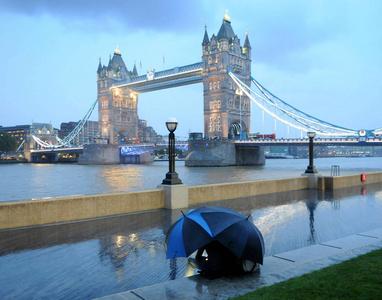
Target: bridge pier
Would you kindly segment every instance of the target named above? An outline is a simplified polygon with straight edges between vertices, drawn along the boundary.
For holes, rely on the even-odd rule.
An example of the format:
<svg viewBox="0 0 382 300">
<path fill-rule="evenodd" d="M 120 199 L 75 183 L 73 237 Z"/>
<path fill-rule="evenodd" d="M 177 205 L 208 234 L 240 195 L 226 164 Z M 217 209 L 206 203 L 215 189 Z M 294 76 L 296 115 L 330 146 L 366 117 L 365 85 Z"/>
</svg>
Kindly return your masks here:
<svg viewBox="0 0 382 300">
<path fill-rule="evenodd" d="M 251 147 L 240 145 L 236 145 L 236 165 L 241 166 L 256 166 L 263 165 L 265 164 L 265 160 L 264 147 L 260 146 L 249 146 Z"/>
<path fill-rule="evenodd" d="M 194 141 L 189 141 L 189 146 L 190 152 L 185 161 L 185 165 L 189 167 L 205 167 L 228 166 L 246 166 L 265 165 L 265 160 L 264 150 L 263 146 L 253 145 L 248 146 L 244 145 L 237 145 L 232 141 L 227 140 L 223 141 L 219 140 L 198 140 Z"/>
<path fill-rule="evenodd" d="M 48 152 L 44 152 L 40 153 L 39 152 L 35 153 L 32 153 L 30 158 L 30 162 L 35 163 L 53 163 L 57 162 L 58 158 L 58 153 L 56 152 L 50 152 L 46 151 Z"/>
</svg>

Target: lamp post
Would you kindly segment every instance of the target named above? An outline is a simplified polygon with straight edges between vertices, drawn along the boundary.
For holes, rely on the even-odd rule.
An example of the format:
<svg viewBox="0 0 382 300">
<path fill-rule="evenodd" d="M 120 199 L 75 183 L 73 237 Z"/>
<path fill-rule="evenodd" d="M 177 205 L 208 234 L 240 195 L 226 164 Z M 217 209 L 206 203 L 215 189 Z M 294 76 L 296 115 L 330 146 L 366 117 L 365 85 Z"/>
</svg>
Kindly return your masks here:
<svg viewBox="0 0 382 300">
<path fill-rule="evenodd" d="M 305 174 L 312 174 L 317 173 L 317 171 L 314 165 L 313 156 L 314 158 L 314 150 L 313 141 L 316 134 L 315 132 L 308 132 L 307 134 L 309 138 L 309 166 L 308 164 L 306 171 L 305 169 Z"/>
<path fill-rule="evenodd" d="M 169 170 L 166 175 L 165 179 L 163 179 L 162 184 L 167 185 L 183 184 L 182 183 L 182 182 L 175 171 L 175 136 L 174 131 L 176 130 L 178 122 L 175 118 L 169 118 L 167 122 L 166 121 L 166 126 L 169 132 L 168 154 L 169 160 Z"/>
</svg>

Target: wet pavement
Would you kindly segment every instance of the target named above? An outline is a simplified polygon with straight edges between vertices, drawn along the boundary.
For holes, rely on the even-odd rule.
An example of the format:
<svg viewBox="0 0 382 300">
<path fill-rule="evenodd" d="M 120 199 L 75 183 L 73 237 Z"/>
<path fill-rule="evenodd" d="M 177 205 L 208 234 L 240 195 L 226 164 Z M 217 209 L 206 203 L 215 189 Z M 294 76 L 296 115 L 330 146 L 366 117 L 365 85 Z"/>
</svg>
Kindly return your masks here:
<svg viewBox="0 0 382 300">
<path fill-rule="evenodd" d="M 209 280 L 197 275 L 190 277 L 162 283 L 125 292 L 106 296 L 101 298 L 103 300 L 142 300 L 165 299 L 169 300 L 180 299 L 193 299 L 197 300 L 206 299 L 227 299 L 248 293 L 262 287 L 274 284 L 342 262 L 377 249 L 382 248 L 382 228 L 357 234 L 348 236 L 337 240 L 329 241 L 330 245 L 322 244 L 318 244 L 286 252 L 271 256 L 265 257 L 264 264 L 257 272 L 243 276 L 225 277 Z"/>
<path fill-rule="evenodd" d="M 187 259 L 165 260 L 165 233 L 182 212 L 178 211 L 158 210 L 154 211 L 91 221 L 21 230 L 0 231 L 0 299 L 89 299 L 138 288 L 194 274 L 194 270 L 187 263 Z M 268 256 L 307 246 L 323 243 L 350 235 L 382 227 L 382 185 L 371 185 L 364 188 L 355 188 L 340 190 L 332 194 L 321 194 L 314 191 L 300 191 L 253 197 L 227 201 L 214 202 L 213 205 L 230 207 L 246 214 L 251 214 L 254 222 L 263 233 Z"/>
</svg>

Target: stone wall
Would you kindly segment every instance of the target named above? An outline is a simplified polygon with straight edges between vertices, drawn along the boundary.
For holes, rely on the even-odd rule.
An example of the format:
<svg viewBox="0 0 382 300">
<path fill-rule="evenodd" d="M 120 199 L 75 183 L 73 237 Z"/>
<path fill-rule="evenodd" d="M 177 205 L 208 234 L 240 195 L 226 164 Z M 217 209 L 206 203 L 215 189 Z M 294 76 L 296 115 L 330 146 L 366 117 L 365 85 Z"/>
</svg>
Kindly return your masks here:
<svg viewBox="0 0 382 300">
<path fill-rule="evenodd" d="M 90 144 L 88 145 L 84 145 L 83 153 L 79 156 L 79 164 L 113 164 L 120 163 L 119 146 L 111 144 Z"/>
<path fill-rule="evenodd" d="M 283 179 L 273 180 L 255 181 L 231 183 L 214 184 L 194 186 L 189 187 L 189 205 L 193 205 L 206 202 L 230 199 L 246 197 L 287 191 L 307 189 L 308 187 L 308 179 L 305 177 L 301 177 L 297 178 Z"/>
<path fill-rule="evenodd" d="M 74 196 L 54 198 L 47 200 L 38 200 L 18 202 L 0 202 L 0 229 L 22 227 L 47 224 L 76 221 L 129 213 L 134 212 L 164 208 L 164 192 L 160 189 L 138 192 L 81 196 Z"/>
<path fill-rule="evenodd" d="M 83 196 L 73 196 L 53 198 L 48 200 L 38 200 L 18 202 L 0 202 L 0 229 L 6 229 L 22 227 L 77 221 L 151 210 L 165 208 L 166 194 L 163 188 L 138 192 L 107 194 Z M 228 183 L 193 186 L 183 186 L 181 197 L 184 202 L 182 207 L 193 206 L 214 201 L 225 200 L 299 190 L 309 189 L 309 179 L 305 176 L 295 178 Z M 328 177 L 319 177 L 318 188 L 330 191 L 338 190 L 347 187 L 365 186 L 360 182 L 360 175 L 352 175 L 348 176 Z M 382 183 L 382 173 L 368 173 L 366 184 Z M 175 207 L 168 208 L 178 208 L 175 203 Z"/>
<path fill-rule="evenodd" d="M 188 167 L 199 167 L 224 166 L 232 166 L 236 164 L 236 154 L 235 147 L 234 143 L 229 141 L 213 140 L 202 140 L 200 141 L 196 141 L 189 143 L 190 151 L 189 155 L 186 157 L 185 164 Z"/>
<path fill-rule="evenodd" d="M 198 140 L 194 141 L 189 141 L 189 146 L 190 152 L 185 161 L 185 165 L 188 167 L 194 167 L 227 166 L 232 166 L 239 165 L 243 166 L 256 165 L 264 165 L 265 161 L 264 148 L 259 146 L 238 146 L 232 141 L 224 140 L 226 141 L 218 140 Z"/>
<path fill-rule="evenodd" d="M 240 146 L 236 145 L 236 165 L 241 166 L 262 165 L 266 164 L 265 163 L 265 158 L 264 147 L 258 146 L 249 146 L 251 147 Z"/>
<path fill-rule="evenodd" d="M 318 178 L 318 190 L 332 190 L 349 187 L 356 186 L 361 186 L 365 184 L 381 183 L 382 183 L 382 172 L 376 172 L 374 173 L 365 173 L 367 177 L 366 182 L 364 183 L 361 182 L 360 177 L 361 174 L 354 175 L 338 176 L 326 176 Z"/>
</svg>

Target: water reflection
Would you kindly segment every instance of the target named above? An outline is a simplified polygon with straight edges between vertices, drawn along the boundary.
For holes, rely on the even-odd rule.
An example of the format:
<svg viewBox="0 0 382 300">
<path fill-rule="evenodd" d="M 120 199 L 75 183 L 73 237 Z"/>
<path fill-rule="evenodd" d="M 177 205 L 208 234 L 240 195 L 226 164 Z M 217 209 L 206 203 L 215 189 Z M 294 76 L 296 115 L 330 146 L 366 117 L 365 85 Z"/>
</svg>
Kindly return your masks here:
<svg viewBox="0 0 382 300">
<path fill-rule="evenodd" d="M 169 259 L 169 264 L 170 270 L 168 278 L 171 280 L 174 280 L 177 276 L 178 269 L 177 266 L 177 259 Z"/>
<path fill-rule="evenodd" d="M 105 263 L 105 259 L 109 259 L 116 271 L 122 270 L 126 259 L 130 251 L 133 251 L 132 247 L 129 247 L 128 243 L 128 239 L 124 236 L 120 235 L 114 235 L 105 237 L 99 239 L 100 247 L 99 251 L 99 255 L 101 262 Z"/>
<path fill-rule="evenodd" d="M 102 169 L 101 176 L 109 187 L 109 189 L 117 191 L 135 189 L 139 187 L 143 187 L 143 169 L 132 166 L 127 165 L 122 167 L 109 166 Z"/>
<path fill-rule="evenodd" d="M 314 211 L 316 210 L 318 203 L 319 203 L 317 199 L 310 199 L 306 202 L 306 206 L 309 212 L 309 229 L 310 235 L 308 239 L 308 242 L 311 244 L 315 244 L 316 242 L 315 230 L 314 225 Z"/>
</svg>

